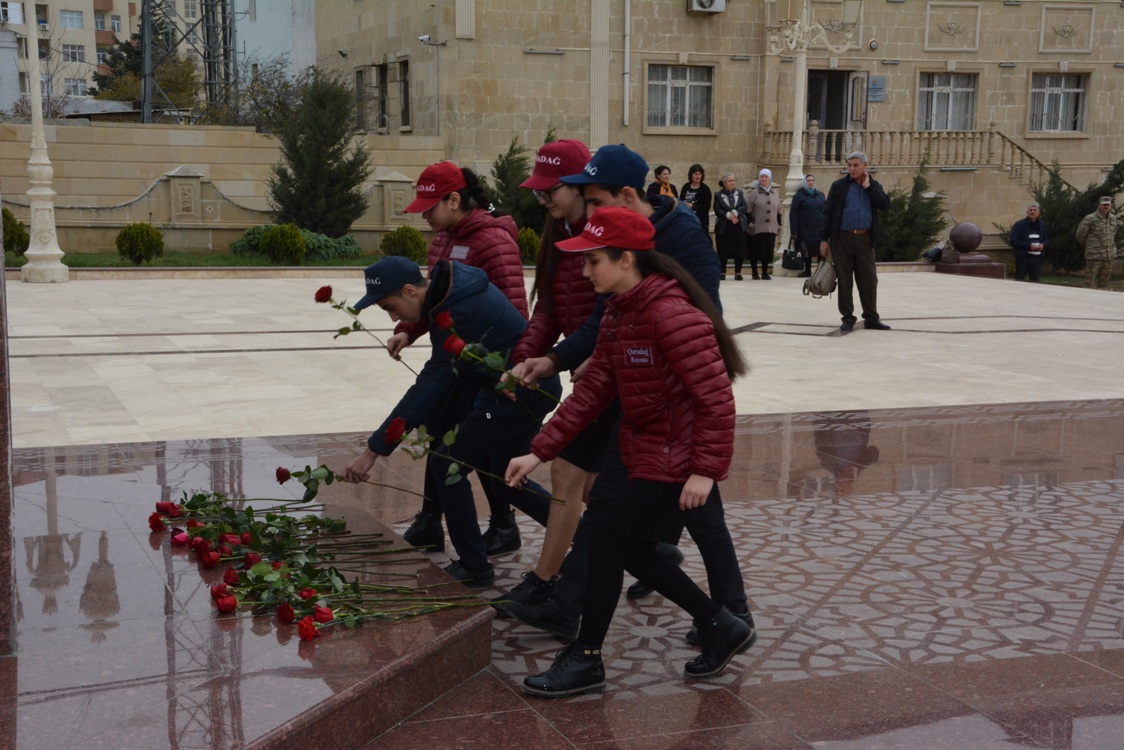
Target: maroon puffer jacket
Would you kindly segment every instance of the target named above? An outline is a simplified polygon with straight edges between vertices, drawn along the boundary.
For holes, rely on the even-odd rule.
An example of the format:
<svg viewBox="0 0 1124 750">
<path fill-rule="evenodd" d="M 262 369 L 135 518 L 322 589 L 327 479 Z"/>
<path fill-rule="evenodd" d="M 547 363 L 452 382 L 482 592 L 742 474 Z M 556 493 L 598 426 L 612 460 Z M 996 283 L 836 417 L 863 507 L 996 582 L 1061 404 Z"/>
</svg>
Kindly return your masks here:
<svg viewBox="0 0 1124 750">
<path fill-rule="evenodd" d="M 451 259 L 484 270 L 490 282 L 500 289 L 526 320 L 529 309 L 525 287 L 520 250 L 516 241 L 517 229 L 515 222 L 510 216 L 495 217 L 485 210 L 477 208 L 473 210 L 449 231 L 438 233 L 430 244 L 428 255 L 428 268 L 431 273 L 437 261 Z M 407 332 L 411 343 L 428 331 L 427 321 L 416 323 L 399 322 L 394 333 Z"/>
<path fill-rule="evenodd" d="M 732 460 L 735 411 L 733 391 L 717 343 L 713 326 L 707 315 L 694 306 L 676 280 L 654 273 L 629 292 L 609 299 L 595 350 L 585 374 L 532 443 L 533 454 L 545 461 L 553 458 L 619 394 L 621 402 L 620 452 L 630 478 L 682 484 L 694 473 L 719 481 L 726 478 Z"/>
<path fill-rule="evenodd" d="M 582 253 L 561 252 L 553 248 L 543 248 L 542 252 L 558 252 L 558 262 L 555 269 L 549 293 L 553 308 L 549 314 L 543 310 L 543 295 L 540 291 L 526 331 L 512 353 L 511 364 L 517 364 L 528 358 L 545 355 L 558 340 L 561 335 L 569 336 L 586 322 L 592 313 L 597 300 L 597 295 L 590 281 L 583 276 L 584 257 Z M 556 225 L 561 236 L 569 235 L 567 222 L 563 220 Z M 584 226 L 584 220 L 576 225 Z"/>
</svg>

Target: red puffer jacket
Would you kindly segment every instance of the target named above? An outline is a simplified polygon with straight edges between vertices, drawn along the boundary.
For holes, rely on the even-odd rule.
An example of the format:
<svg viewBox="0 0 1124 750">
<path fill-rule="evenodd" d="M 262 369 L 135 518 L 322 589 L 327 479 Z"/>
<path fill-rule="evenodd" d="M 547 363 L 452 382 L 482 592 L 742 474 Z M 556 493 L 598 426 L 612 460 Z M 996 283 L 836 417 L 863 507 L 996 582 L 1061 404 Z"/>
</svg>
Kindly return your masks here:
<svg viewBox="0 0 1124 750">
<path fill-rule="evenodd" d="M 583 276 L 584 256 L 580 253 L 565 253 L 552 248 L 543 248 L 542 252 L 557 252 L 558 260 L 548 292 L 552 303 L 551 313 L 544 312 L 543 295 L 540 291 L 526 331 L 512 353 L 510 363 L 514 365 L 528 358 L 545 355 L 558 340 L 561 335 L 569 336 L 584 324 L 591 314 L 597 301 L 597 295 L 590 281 Z M 556 231 L 563 237 L 570 235 L 567 222 L 563 221 L 556 222 Z M 585 225 L 583 221 L 577 223 L 578 228 Z"/>
<path fill-rule="evenodd" d="M 449 231 L 438 233 L 430 244 L 428 255 L 428 268 L 430 272 L 438 261 L 452 259 L 484 270 L 490 282 L 500 289 L 524 319 L 528 318 L 529 309 L 525 287 L 520 250 L 516 241 L 517 229 L 515 222 L 510 216 L 495 217 L 485 210 L 477 208 L 473 210 Z M 424 321 L 416 324 L 401 322 L 395 327 L 395 333 L 406 332 L 411 343 L 428 331 L 428 324 Z"/>
<path fill-rule="evenodd" d="M 690 302 L 685 291 L 674 279 L 653 273 L 629 292 L 609 299 L 595 350 L 585 374 L 532 443 L 533 454 L 545 461 L 553 458 L 619 394 L 622 410 L 619 451 L 631 478 L 682 484 L 694 473 L 719 481 L 726 478 L 732 460 L 735 408 L 733 392 L 710 319 Z"/>
</svg>

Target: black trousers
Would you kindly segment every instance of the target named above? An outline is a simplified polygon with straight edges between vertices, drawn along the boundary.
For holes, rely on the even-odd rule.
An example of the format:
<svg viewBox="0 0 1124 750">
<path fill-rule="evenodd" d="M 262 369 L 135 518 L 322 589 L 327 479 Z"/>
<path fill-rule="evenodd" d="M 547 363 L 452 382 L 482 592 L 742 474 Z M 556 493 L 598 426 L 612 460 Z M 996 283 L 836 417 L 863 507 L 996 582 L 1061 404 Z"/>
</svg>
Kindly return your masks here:
<svg viewBox="0 0 1124 750">
<path fill-rule="evenodd" d="M 656 541 L 677 541 L 684 526 L 695 542 L 704 561 L 711 599 L 733 612 L 748 612 L 746 594 L 736 550 L 725 522 L 720 493 L 716 485 L 704 506 L 684 512 L 677 510 L 676 523 L 664 528 L 665 534 Z M 582 612 L 585 600 L 590 567 L 590 548 L 594 529 L 611 510 L 613 500 L 624 496 L 630 481 L 626 469 L 620 459 L 618 436 L 619 422 L 608 444 L 602 469 L 591 490 L 587 507 L 579 523 L 572 546 L 562 565 L 554 599 L 565 614 L 575 616 Z M 625 559 L 623 569 L 655 588 L 654 582 L 645 580 L 642 570 L 633 570 L 630 560 Z M 618 580 L 617 595 L 621 584 Z"/>
<path fill-rule="evenodd" d="M 726 274 L 729 261 L 733 261 L 735 274 L 741 274 L 746 254 L 746 236 L 737 225 L 730 224 L 722 234 L 716 234 L 716 245 L 722 274 Z"/>
<path fill-rule="evenodd" d="M 1043 256 L 1042 254 L 1035 255 L 1031 255 L 1026 251 L 1022 251 L 1016 250 L 1014 254 L 1015 258 L 1016 270 L 1015 278 L 1020 281 L 1026 279 L 1028 275 L 1031 282 L 1039 282 Z"/>
<path fill-rule="evenodd" d="M 683 485 L 640 480 L 628 480 L 619 496 L 613 499 L 593 529 L 589 549 L 590 567 L 598 573 L 589 577 L 587 598 L 584 605 L 578 643 L 593 648 L 601 648 L 619 600 L 625 567 L 692 615 L 694 619 L 710 619 L 718 613 L 721 607 L 710 598 L 674 563 L 658 552 L 656 542 L 680 522 L 679 498 Z"/>
<path fill-rule="evenodd" d="M 872 247 L 872 238 L 870 234 L 855 234 L 841 230 L 837 244 L 831 248 L 831 257 L 834 263 L 838 277 L 837 299 L 842 321 L 855 323 L 853 289 L 857 284 L 864 322 L 874 322 L 880 319 L 877 309 L 877 277 L 874 251 Z"/>
</svg>

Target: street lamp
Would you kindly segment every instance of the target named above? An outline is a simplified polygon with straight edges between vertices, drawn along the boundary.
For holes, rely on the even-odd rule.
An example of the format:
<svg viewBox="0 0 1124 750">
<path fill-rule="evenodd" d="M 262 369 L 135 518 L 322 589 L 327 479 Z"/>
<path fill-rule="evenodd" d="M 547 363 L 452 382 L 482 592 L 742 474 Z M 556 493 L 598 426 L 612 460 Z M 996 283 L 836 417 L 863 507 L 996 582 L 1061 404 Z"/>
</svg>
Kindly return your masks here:
<svg viewBox="0 0 1124 750">
<path fill-rule="evenodd" d="M 793 95 L 792 145 L 789 158 L 789 170 L 785 180 L 785 195 L 784 204 L 786 211 L 791 205 L 792 198 L 801 187 L 804 177 L 804 157 L 802 148 L 806 113 L 807 53 L 810 44 L 824 46 L 832 55 L 841 55 L 852 46 L 857 15 L 861 0 L 844 0 L 844 20 L 832 19 L 832 29 L 844 31 L 844 42 L 840 45 L 833 45 L 823 24 L 811 21 L 810 0 L 766 0 L 768 16 L 766 29 L 770 54 L 778 55 L 788 52 L 793 54 L 795 65 Z M 786 221 L 781 247 L 786 246 L 791 229 Z M 778 7 L 783 2 L 785 13 L 783 18 Z M 799 6 L 799 15 L 793 15 L 792 9 Z"/>
<path fill-rule="evenodd" d="M 447 45 L 447 40 L 439 42 L 435 42 L 431 40 L 431 35 L 425 34 L 418 37 L 418 39 L 423 45 L 437 48 L 435 52 L 435 56 L 436 74 L 435 78 L 436 86 L 436 107 L 437 129 L 437 135 L 440 136 L 441 128 L 440 101 L 440 48 Z"/>
<path fill-rule="evenodd" d="M 29 32 L 25 38 L 28 57 L 27 72 L 31 114 L 31 139 L 28 169 L 30 187 L 26 194 L 29 200 L 30 212 L 30 243 L 25 255 L 28 261 L 21 269 L 21 278 L 24 282 L 45 283 L 59 283 L 69 281 L 68 268 L 60 261 L 64 254 L 57 241 L 54 208 L 55 193 L 52 188 L 53 168 L 48 157 L 44 131 L 38 47 L 39 25 L 37 19 L 28 24 Z"/>
</svg>

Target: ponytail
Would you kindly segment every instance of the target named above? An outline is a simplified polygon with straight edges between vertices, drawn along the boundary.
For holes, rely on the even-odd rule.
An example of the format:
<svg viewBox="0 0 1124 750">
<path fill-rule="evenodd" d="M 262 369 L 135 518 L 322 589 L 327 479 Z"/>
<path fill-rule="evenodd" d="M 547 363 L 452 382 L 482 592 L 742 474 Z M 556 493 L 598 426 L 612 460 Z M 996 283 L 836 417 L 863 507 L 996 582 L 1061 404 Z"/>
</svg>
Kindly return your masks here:
<svg viewBox="0 0 1124 750">
<path fill-rule="evenodd" d="M 461 205 L 467 208 L 471 206 L 485 210 L 493 216 L 499 216 L 504 214 L 491 202 L 478 177 L 471 169 L 461 168 L 466 183 L 465 187 L 457 191 L 461 198 Z"/>
</svg>

